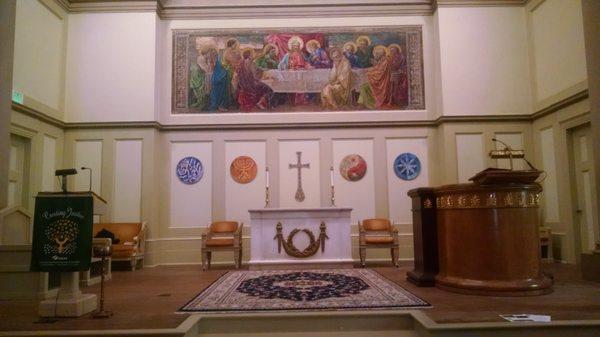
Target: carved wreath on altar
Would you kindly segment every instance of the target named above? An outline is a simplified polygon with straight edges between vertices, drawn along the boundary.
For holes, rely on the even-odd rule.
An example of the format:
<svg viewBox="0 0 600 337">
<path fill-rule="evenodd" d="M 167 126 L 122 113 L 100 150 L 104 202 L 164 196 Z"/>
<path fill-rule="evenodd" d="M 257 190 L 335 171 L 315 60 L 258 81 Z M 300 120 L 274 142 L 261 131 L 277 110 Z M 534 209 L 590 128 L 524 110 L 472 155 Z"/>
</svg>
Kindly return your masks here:
<svg viewBox="0 0 600 337">
<path fill-rule="evenodd" d="M 324 252 L 325 246 L 325 239 L 329 239 L 326 233 L 326 226 L 325 222 L 321 222 L 320 227 L 320 233 L 318 239 L 316 239 L 313 233 L 308 229 L 300 229 L 296 228 L 291 231 L 286 240 L 283 235 L 281 222 L 277 222 L 276 229 L 277 233 L 274 238 L 278 241 L 278 252 L 281 253 L 282 246 L 287 254 L 294 257 L 303 258 L 313 256 L 321 247 L 321 251 Z M 309 236 L 309 244 L 305 249 L 301 251 L 294 245 L 293 240 L 295 235 L 302 231 Z"/>
</svg>

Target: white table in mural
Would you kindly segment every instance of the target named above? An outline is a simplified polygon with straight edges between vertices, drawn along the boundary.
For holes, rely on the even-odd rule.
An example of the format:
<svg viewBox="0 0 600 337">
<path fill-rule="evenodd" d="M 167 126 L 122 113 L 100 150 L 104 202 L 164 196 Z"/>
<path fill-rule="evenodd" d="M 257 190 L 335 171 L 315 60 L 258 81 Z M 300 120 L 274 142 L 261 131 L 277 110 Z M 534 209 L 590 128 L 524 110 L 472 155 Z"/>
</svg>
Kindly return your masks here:
<svg viewBox="0 0 600 337">
<path fill-rule="evenodd" d="M 325 207 L 327 208 L 275 208 L 253 209 L 249 210 L 251 223 L 250 269 L 259 269 L 306 267 L 323 264 L 338 267 L 352 267 L 353 262 L 351 251 L 351 208 Z M 313 255 L 305 257 L 298 257 L 294 255 L 308 254 L 311 249 L 317 248 Z M 322 234 L 324 230 L 327 239 Z M 290 235 L 292 238 L 290 246 Z"/>
<path fill-rule="evenodd" d="M 307 70 L 268 70 L 264 72 L 262 82 L 268 85 L 274 92 L 283 93 L 319 93 L 328 84 L 330 69 L 311 69 Z M 360 91 L 360 85 L 368 81 L 366 73 L 367 69 L 352 69 L 352 86 L 355 91 Z"/>
</svg>

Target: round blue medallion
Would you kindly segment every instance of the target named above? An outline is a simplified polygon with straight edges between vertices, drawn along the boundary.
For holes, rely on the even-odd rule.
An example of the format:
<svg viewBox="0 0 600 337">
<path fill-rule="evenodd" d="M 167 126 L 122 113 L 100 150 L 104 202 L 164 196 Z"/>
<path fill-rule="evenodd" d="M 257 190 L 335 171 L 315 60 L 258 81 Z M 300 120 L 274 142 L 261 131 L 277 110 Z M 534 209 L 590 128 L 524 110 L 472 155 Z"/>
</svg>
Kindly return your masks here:
<svg viewBox="0 0 600 337">
<path fill-rule="evenodd" d="M 176 174 L 180 181 L 186 184 L 194 184 L 201 180 L 203 173 L 203 167 L 201 162 L 199 159 L 189 156 L 191 157 L 186 157 L 180 160 L 176 168 Z"/>
<path fill-rule="evenodd" d="M 419 174 L 421 169 L 421 165 L 419 160 L 417 156 L 411 153 L 402 153 L 395 159 L 394 164 L 394 171 L 396 175 L 400 178 L 404 180 L 412 180 L 416 178 Z"/>
</svg>

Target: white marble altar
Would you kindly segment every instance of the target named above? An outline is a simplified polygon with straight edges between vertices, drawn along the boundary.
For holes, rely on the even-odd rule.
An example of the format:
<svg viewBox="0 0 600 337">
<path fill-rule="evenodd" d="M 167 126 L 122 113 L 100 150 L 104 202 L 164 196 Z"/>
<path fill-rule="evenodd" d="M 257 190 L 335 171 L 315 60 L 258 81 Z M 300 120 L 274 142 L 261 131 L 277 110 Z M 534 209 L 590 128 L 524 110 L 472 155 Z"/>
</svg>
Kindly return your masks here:
<svg viewBox="0 0 600 337">
<path fill-rule="evenodd" d="M 325 207 L 327 208 L 275 208 L 253 209 L 249 210 L 251 223 L 251 255 L 249 263 L 251 269 L 260 269 L 290 267 L 306 267 L 320 264 L 351 267 L 353 262 L 351 252 L 351 208 Z M 320 248 L 313 256 L 300 258 L 288 255 L 282 246 L 280 253 L 278 249 L 278 242 L 276 238 L 277 231 L 276 227 L 278 223 L 282 223 L 282 233 L 285 241 L 294 229 L 309 229 L 318 241 L 321 222 L 326 224 L 326 232 L 328 239 L 324 240 L 325 247 L 324 251 Z M 309 236 L 303 232 L 299 232 L 294 236 L 293 243 L 296 248 L 301 251 L 309 246 Z"/>
</svg>

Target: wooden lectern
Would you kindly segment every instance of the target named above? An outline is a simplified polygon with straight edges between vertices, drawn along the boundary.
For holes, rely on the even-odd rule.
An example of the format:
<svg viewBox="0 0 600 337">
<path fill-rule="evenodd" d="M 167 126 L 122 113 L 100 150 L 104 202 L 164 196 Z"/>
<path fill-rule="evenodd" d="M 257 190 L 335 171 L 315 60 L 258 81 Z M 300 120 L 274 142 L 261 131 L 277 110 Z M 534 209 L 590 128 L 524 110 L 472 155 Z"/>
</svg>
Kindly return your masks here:
<svg viewBox="0 0 600 337">
<path fill-rule="evenodd" d="M 433 252 L 436 247 L 440 270 L 435 278 L 435 286 L 448 291 L 471 294 L 501 296 L 517 296 L 538 295 L 551 292 L 552 280 L 541 273 L 538 211 L 541 186 L 535 182 L 540 173 L 536 170 L 518 171 L 499 169 L 486 169 L 472 178 L 473 183 L 448 185 L 430 189 L 415 189 L 408 193 L 413 199 L 413 209 L 415 260 L 415 270 L 408 273 L 408 280 L 420 285 L 429 285 L 436 261 Z M 428 210 L 435 209 L 435 221 L 425 211 L 423 198 L 436 202 Z M 437 244 L 427 232 L 437 226 Z"/>
</svg>

